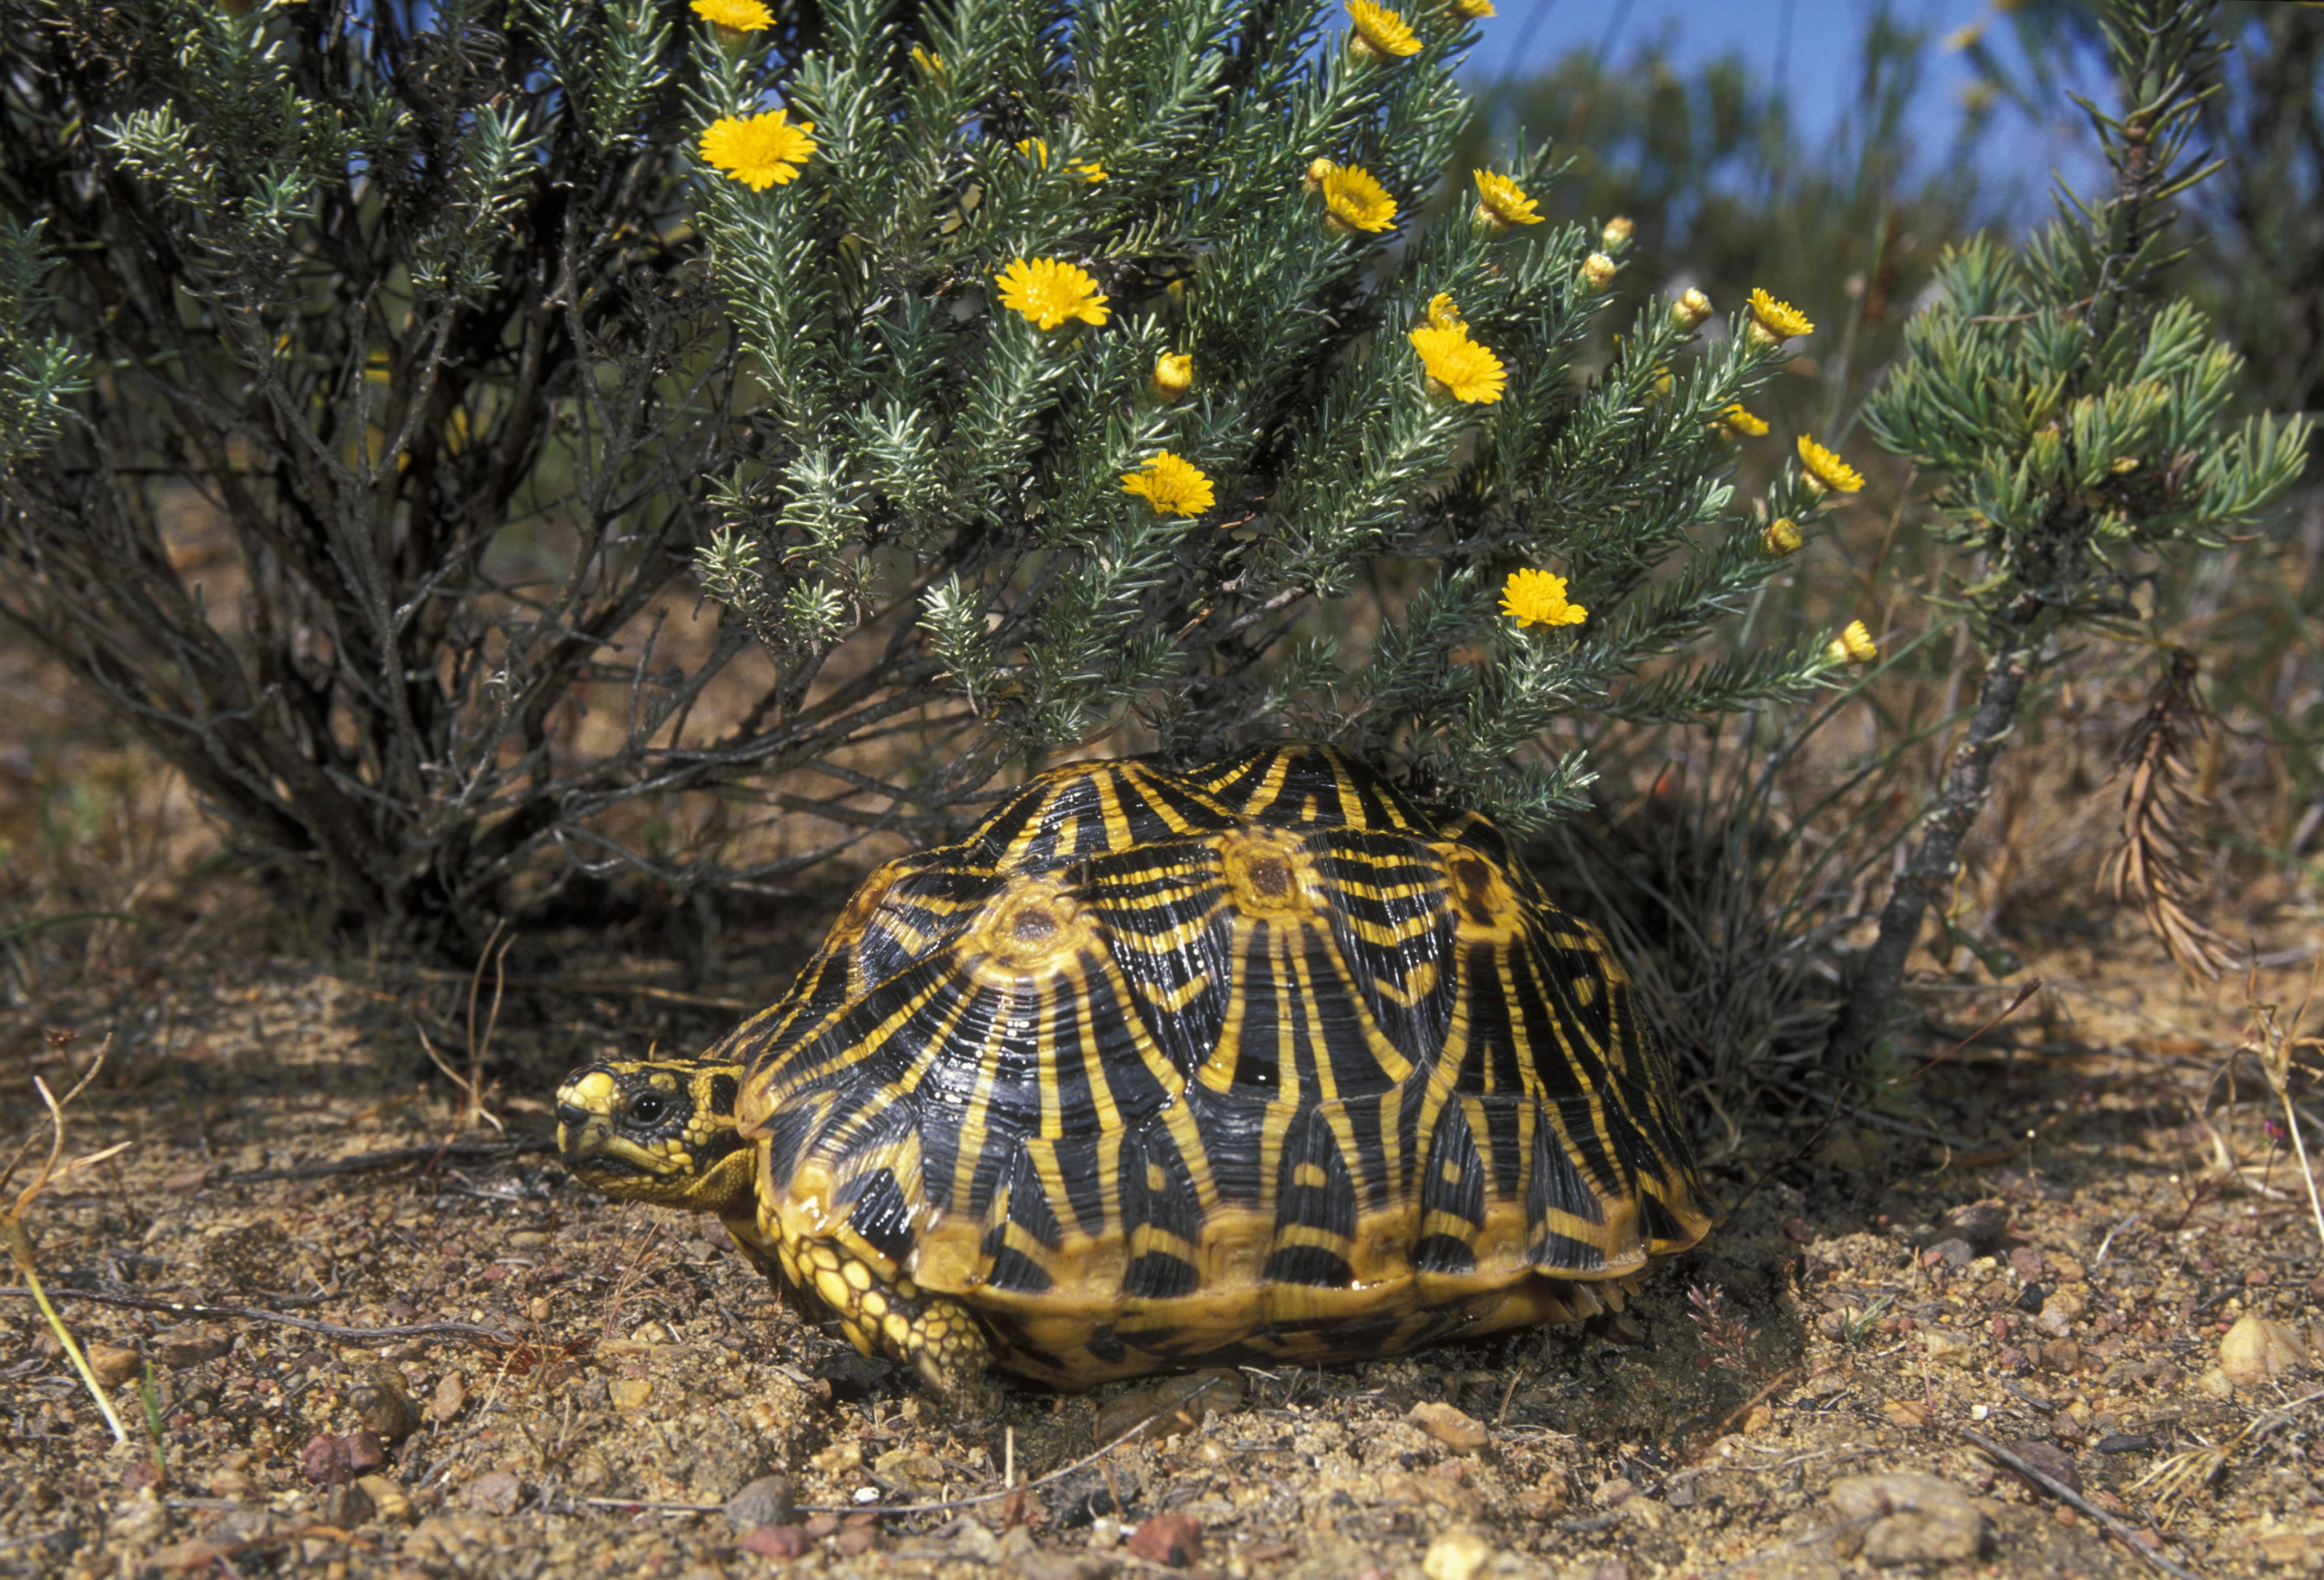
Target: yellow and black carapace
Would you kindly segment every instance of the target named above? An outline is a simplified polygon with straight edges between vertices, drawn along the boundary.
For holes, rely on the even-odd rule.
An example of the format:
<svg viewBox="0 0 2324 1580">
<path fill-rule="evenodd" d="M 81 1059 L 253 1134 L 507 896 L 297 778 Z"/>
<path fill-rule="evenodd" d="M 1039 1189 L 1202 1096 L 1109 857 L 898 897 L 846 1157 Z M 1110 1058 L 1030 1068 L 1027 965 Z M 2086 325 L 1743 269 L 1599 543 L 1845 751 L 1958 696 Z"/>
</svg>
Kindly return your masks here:
<svg viewBox="0 0 2324 1580">
<path fill-rule="evenodd" d="M 858 1346 L 911 1364 L 943 1394 L 973 1397 L 988 1363 L 1065 1388 L 1194 1364 L 1351 1359 L 1615 1308 L 1648 1263 L 1693 1245 L 1709 1226 L 1665 1061 L 1600 933 L 1554 906 L 1489 821 L 1422 805 L 1330 749 L 1294 742 L 1184 771 L 1131 759 L 1049 771 L 1010 795 L 964 841 L 889 862 L 864 882 L 788 995 L 696 1059 L 594 1064 L 560 1089 L 560 1146 L 576 1174 L 610 1193 L 716 1212 L 758 1263 L 831 1307 Z"/>
</svg>

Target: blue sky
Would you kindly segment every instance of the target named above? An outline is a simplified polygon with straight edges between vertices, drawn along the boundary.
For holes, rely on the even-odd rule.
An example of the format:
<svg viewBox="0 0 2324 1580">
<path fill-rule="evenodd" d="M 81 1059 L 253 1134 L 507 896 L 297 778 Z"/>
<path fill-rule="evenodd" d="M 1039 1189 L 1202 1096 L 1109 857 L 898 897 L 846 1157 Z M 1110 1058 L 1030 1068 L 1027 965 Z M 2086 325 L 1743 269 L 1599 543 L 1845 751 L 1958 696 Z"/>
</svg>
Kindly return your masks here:
<svg viewBox="0 0 2324 1580">
<path fill-rule="evenodd" d="M 1873 0 L 1499 0 L 1499 15 L 1489 22 L 1466 73 L 1471 78 L 1525 74 L 1573 51 L 1602 51 L 1618 64 L 1642 43 L 1667 38 L 1682 68 L 1732 52 L 1787 87 L 1796 124 L 1813 142 L 1835 131 L 1854 88 L 1860 43 L 1876 8 Z M 2081 181 L 2098 169 L 2076 111 L 2062 104 L 2049 124 L 2037 125 L 2005 108 L 1979 151 L 1978 159 L 1997 178 L 2015 178 L 2023 189 L 2020 219 L 2045 217 L 2048 173 L 2057 168 Z M 1975 76 L 1960 52 L 1934 49 L 1912 124 L 1923 158 L 1940 157 L 1950 148 L 1962 115 L 1961 97 Z M 1890 0 L 1890 14 L 1937 39 L 1996 13 L 1990 0 Z M 2012 41 L 2006 24 L 1989 29 L 1987 41 L 2009 59 Z"/>
</svg>

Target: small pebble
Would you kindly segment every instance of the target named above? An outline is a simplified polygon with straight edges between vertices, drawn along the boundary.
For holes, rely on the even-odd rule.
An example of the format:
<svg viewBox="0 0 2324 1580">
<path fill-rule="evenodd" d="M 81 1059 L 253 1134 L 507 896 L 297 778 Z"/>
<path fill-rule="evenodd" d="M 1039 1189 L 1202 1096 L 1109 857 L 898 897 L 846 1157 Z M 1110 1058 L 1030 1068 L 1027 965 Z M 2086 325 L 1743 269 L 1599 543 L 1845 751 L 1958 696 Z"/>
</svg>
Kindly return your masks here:
<svg viewBox="0 0 2324 1580">
<path fill-rule="evenodd" d="M 1455 1531 L 1438 1537 L 1428 1546 L 1422 1561 L 1422 1571 L 1428 1580 L 1473 1580 L 1493 1556 L 1490 1545 L 1473 1532 Z"/>
<path fill-rule="evenodd" d="M 344 1438 L 319 1433 L 303 1447 L 300 1455 L 300 1474 L 310 1484 L 327 1485 L 343 1484 L 352 1480 L 354 1475 Z"/>
<path fill-rule="evenodd" d="M 239 1502 L 249 1499 L 258 1492 L 258 1486 L 246 1473 L 239 1469 L 228 1468 L 216 1472 L 207 1479 L 207 1489 L 212 1497 Z"/>
<path fill-rule="evenodd" d="M 742 1549 L 765 1557 L 786 1560 L 799 1557 L 807 1552 L 809 1543 L 806 1529 L 795 1524 L 762 1525 L 752 1529 L 740 1540 L 739 1545 Z"/>
<path fill-rule="evenodd" d="M 2070 1455 L 2052 1443 L 2037 1439 L 2019 1441 L 2010 1446 L 2012 1452 L 2034 1468 L 2073 1492 L 2079 1493 L 2081 1489 L 2077 1465 Z"/>
<path fill-rule="evenodd" d="M 2006 1207 L 1997 1201 L 1978 1201 L 1956 1208 L 1947 1216 L 1944 1226 L 1945 1232 L 1968 1243 L 1977 1254 L 1986 1254 L 1994 1251 L 2009 1228 L 2009 1216 Z"/>
<path fill-rule="evenodd" d="M 2092 1447 L 2094 1452 L 2109 1455 L 2116 1455 L 2149 1451 L 2156 1447 L 2156 1440 L 2147 1434 L 2110 1434 L 2098 1439 Z"/>
<path fill-rule="evenodd" d="M 383 1364 L 371 1366 L 347 1392 L 347 1401 L 367 1428 L 385 1445 L 399 1445 L 420 1428 L 420 1413 L 409 1396 L 401 1374 L 392 1367 Z"/>
<path fill-rule="evenodd" d="M 786 1526 L 792 1523 L 795 1511 L 795 1492 L 788 1478 L 780 1474 L 769 1474 L 748 1483 L 725 1503 L 725 1515 L 732 1528 L 745 1532 L 765 1526 Z"/>
<path fill-rule="evenodd" d="M 2284 1323 L 2248 1313 L 2238 1318 L 2220 1341 L 2219 1369 L 2228 1382 L 2240 1389 L 2262 1386 L 2307 1363 L 2307 1349 L 2297 1332 Z"/>
<path fill-rule="evenodd" d="M 1985 1540 L 1987 1520 L 1966 1493 L 1950 1482 L 1933 1475 L 1902 1472 L 1843 1477 L 1833 1482 L 1828 1495 L 1833 1510 L 1846 1524 L 1835 1543 L 1846 1557 L 1860 1556 L 1876 1566 L 1969 1561 L 1977 1557 Z"/>
<path fill-rule="evenodd" d="M 361 1476 L 353 1485 L 368 1498 L 376 1520 L 395 1523 L 409 1522 L 413 1517 L 414 1508 L 407 1490 L 392 1477 L 381 1474 Z"/>
<path fill-rule="evenodd" d="M 457 1372 L 448 1372 L 438 1382 L 432 1395 L 429 1409 L 429 1417 L 438 1425 L 446 1424 L 456 1419 L 467 1401 L 464 1374 Z"/>
<path fill-rule="evenodd" d="M 1485 1425 L 1452 1404 L 1429 1400 L 1413 1405 L 1406 1419 L 1434 1438 L 1459 1454 L 1474 1454 L 1485 1447 L 1489 1438 Z"/>
<path fill-rule="evenodd" d="M 463 1502 L 473 1511 L 506 1516 L 514 1512 L 521 1496 L 521 1482 L 512 1472 L 503 1469 L 491 1471 L 469 1482 L 463 1491 Z"/>
<path fill-rule="evenodd" d="M 1976 1252 L 1968 1241 L 1958 1236 L 1947 1236 L 1933 1243 L 1922 1254 L 1921 1265 L 1930 1268 L 1943 1266 L 1957 1268 L 1966 1267 L 1975 1259 Z"/>
<path fill-rule="evenodd" d="M 1131 1556 L 1170 1567 L 1188 1567 L 1200 1561 L 1203 1550 L 1203 1529 L 1199 1521 L 1183 1513 L 1163 1513 L 1145 1520 L 1129 1539 L 1124 1548 Z"/>
<path fill-rule="evenodd" d="M 205 1540 L 192 1539 L 159 1548 L 145 1557 L 145 1566 L 165 1573 L 183 1573 L 199 1575 L 213 1573 L 228 1554 L 226 1548 Z"/>
<path fill-rule="evenodd" d="M 231 1346 L 231 1337 L 214 1327 L 195 1323 L 168 1330 L 154 1337 L 154 1356 L 161 1364 L 173 1368 L 187 1367 L 224 1355 Z"/>
<path fill-rule="evenodd" d="M 143 1358 L 136 1351 L 97 1341 L 85 1346 L 85 1354 L 92 1370 L 101 1382 L 109 1387 L 119 1386 L 139 1374 L 143 1364 Z"/>
<path fill-rule="evenodd" d="M 349 1530 L 369 1522 L 376 1512 L 376 1508 L 367 1491 L 360 1484 L 351 1483 L 332 1486 L 326 1495 L 323 1506 L 323 1523 Z"/>
</svg>

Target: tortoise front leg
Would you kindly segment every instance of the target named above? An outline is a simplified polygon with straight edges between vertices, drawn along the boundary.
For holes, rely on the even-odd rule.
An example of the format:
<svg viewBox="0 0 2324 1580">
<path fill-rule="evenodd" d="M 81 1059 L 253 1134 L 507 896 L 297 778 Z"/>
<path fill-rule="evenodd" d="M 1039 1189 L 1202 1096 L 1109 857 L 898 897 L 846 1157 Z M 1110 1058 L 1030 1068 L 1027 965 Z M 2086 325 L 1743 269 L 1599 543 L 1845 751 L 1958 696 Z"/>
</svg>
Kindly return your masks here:
<svg viewBox="0 0 2324 1580">
<path fill-rule="evenodd" d="M 889 1279 L 844 1245 L 829 1238 L 813 1237 L 782 1245 L 783 1259 L 796 1283 L 831 1308 L 851 1342 L 865 1355 L 881 1355 L 911 1368 L 937 1399 L 962 1417 L 991 1419 L 1001 1411 L 1001 1396 L 989 1376 L 992 1353 L 981 1327 L 958 1301 L 923 1291 L 908 1278 Z"/>
</svg>

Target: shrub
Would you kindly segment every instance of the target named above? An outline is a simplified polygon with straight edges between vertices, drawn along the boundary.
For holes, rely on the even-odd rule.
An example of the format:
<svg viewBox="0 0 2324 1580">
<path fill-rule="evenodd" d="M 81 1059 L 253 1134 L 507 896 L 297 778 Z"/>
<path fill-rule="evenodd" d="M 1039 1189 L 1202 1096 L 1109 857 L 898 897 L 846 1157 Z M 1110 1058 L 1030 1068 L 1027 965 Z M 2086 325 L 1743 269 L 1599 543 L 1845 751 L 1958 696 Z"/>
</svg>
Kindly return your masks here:
<svg viewBox="0 0 2324 1580">
<path fill-rule="evenodd" d="M 2209 6 L 2168 0 L 2112 0 L 2105 24 L 2123 106 L 2118 115 L 2088 111 L 2116 179 L 2112 195 L 2089 206 L 2066 195 L 2055 222 L 2015 253 L 1981 238 L 1956 248 L 1939 270 L 1939 296 L 1907 328 L 1904 350 L 1866 406 L 1866 424 L 1878 443 L 1934 475 L 1935 534 L 1964 557 L 1952 600 L 1986 662 L 1974 710 L 1946 764 L 1937 796 L 1891 891 L 1832 1039 L 1833 1056 L 1845 1063 L 1869 1049 L 1893 1013 L 1906 957 L 1957 868 L 1961 841 L 1987 801 L 1995 760 L 2028 710 L 2066 632 L 2087 631 L 2148 640 L 2155 556 L 2223 547 L 2225 533 L 2265 513 L 2300 477 L 2310 433 L 2304 418 L 2224 421 L 2241 363 L 2190 303 L 2166 291 L 2160 276 L 2179 256 L 2171 201 L 2210 170 L 2185 157 L 2220 56 Z M 2135 739 L 2126 868 L 2135 867 L 2148 917 L 2183 966 L 2217 974 L 2217 945 L 2186 908 L 2190 884 L 2174 867 L 2174 740 L 2184 741 L 2191 715 L 2183 659 L 2167 651 L 2153 711 Z"/>
<path fill-rule="evenodd" d="M 131 0 L 105 9 L 19 2 L 1 13 L 4 390 L 0 606 L 132 718 L 239 835 L 338 920 L 469 943 L 511 905 L 542 912 L 574 873 L 640 867 L 680 889 L 770 879 L 872 836 L 952 828 L 985 783 L 1056 755 L 1148 745 L 1186 755 L 1284 731 L 1322 736 L 1523 826 L 1571 806 L 1589 768 L 1557 732 L 1566 715 L 1704 720 L 1813 688 L 1852 657 L 1821 634 L 1721 653 L 1704 636 L 1772 574 L 1849 472 L 1819 451 L 1745 506 L 1727 482 L 1748 398 L 1775 374 L 1805 321 L 1765 297 L 1704 342 L 1705 303 L 1648 301 L 1594 370 L 1582 353 L 1628 248 L 1628 225 L 1535 223 L 1556 161 L 1524 146 L 1483 173 L 1447 165 L 1470 112 L 1452 71 L 1476 32 L 1459 0 L 1411 12 L 1242 0 L 900 7 L 854 0 L 772 16 L 749 0 L 472 0 L 344 8 Z M 831 837 L 767 854 L 718 813 L 676 815 L 682 796 L 762 800 Z M 198 528 L 220 534 L 232 601 L 207 590 L 190 564 Z M 619 720 L 595 738 L 568 728 L 576 702 Z"/>
</svg>

